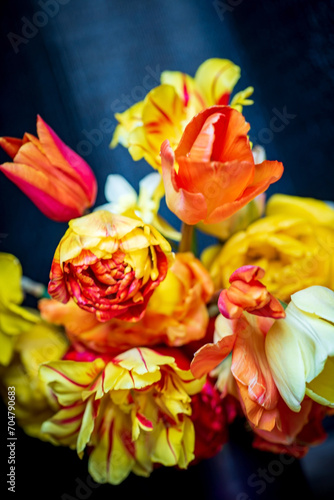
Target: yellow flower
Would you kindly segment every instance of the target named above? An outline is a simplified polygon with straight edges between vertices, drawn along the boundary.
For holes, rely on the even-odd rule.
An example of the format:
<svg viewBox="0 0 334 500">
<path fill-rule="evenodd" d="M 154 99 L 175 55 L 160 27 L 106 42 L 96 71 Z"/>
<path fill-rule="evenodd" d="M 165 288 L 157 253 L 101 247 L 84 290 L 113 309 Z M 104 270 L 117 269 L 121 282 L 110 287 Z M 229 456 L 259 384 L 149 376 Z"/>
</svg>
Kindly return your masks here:
<svg viewBox="0 0 334 500">
<path fill-rule="evenodd" d="M 318 403 L 333 408 L 334 407 L 334 292 L 325 287 L 313 286 L 292 295 L 291 301 L 286 309 L 286 318 L 277 320 L 266 335 L 265 348 L 269 366 L 278 389 L 282 397 L 291 410 L 296 412 L 300 411 L 303 398 L 307 396 Z"/>
<path fill-rule="evenodd" d="M 5 400 L 7 397 L 7 387 L 15 387 L 15 416 L 18 423 L 28 435 L 45 440 L 47 438 L 40 430 L 42 423 L 53 415 L 58 409 L 58 405 L 47 389 L 46 384 L 39 379 L 38 372 L 39 366 L 45 362 L 60 359 L 64 354 L 68 344 L 61 330 L 47 323 L 41 321 L 31 326 L 29 330 L 21 334 L 17 340 L 15 347 L 15 355 L 12 361 L 8 367 L 2 369 L 1 378 L 1 391 Z"/>
<path fill-rule="evenodd" d="M 288 302 L 292 293 L 313 285 L 325 286 L 334 289 L 334 210 L 324 202 L 312 199 L 306 199 L 284 195 L 275 195 L 268 201 L 265 217 L 254 222 L 245 230 L 234 234 L 222 247 L 208 248 L 203 257 L 204 263 L 210 269 L 210 273 L 217 289 L 228 287 L 228 279 L 234 270 L 245 265 L 257 265 L 264 269 L 266 274 L 263 282 L 274 296 L 280 300 Z"/>
<path fill-rule="evenodd" d="M 26 308 L 20 306 L 23 300 L 23 293 L 21 287 L 22 269 L 20 263 L 17 258 L 10 254 L 6 253 L 0 253 L 0 364 L 7 365 L 9 364 L 13 354 L 14 348 L 18 335 L 31 328 L 32 324 L 40 320 L 38 314 Z"/>
<path fill-rule="evenodd" d="M 126 478 L 131 471 L 140 476 L 149 476 L 153 469 L 155 463 L 184 468 L 194 459 L 194 446 L 195 442 L 194 427 L 190 417 L 192 412 L 190 396 L 201 391 L 205 380 L 194 379 L 189 369 L 181 367 L 173 352 L 170 356 L 167 348 L 163 353 L 147 348 L 133 348 L 109 360 L 98 358 L 89 361 L 63 360 L 46 364 L 40 368 L 40 377 L 47 383 L 62 407 L 57 414 L 43 424 L 42 430 L 58 443 L 76 449 L 81 458 L 86 447 L 90 447 L 89 462 L 89 472 L 96 482 L 118 484 Z"/>
<path fill-rule="evenodd" d="M 169 239 L 180 241 L 181 237 L 181 233 L 177 231 L 164 220 L 158 213 L 160 202 L 164 194 L 164 188 L 161 176 L 156 171 L 144 177 L 139 183 L 139 195 L 123 176 L 116 174 L 108 175 L 105 187 L 105 197 L 109 203 L 98 207 L 94 210 L 106 210 L 112 213 L 134 218 L 138 218 L 146 224 L 151 224 L 162 234 Z"/>
<path fill-rule="evenodd" d="M 161 84 L 150 91 L 142 102 L 137 103 L 124 112 L 114 114 L 119 123 L 116 129 L 111 143 L 111 147 L 121 144 L 128 149 L 134 161 L 144 158 L 154 169 L 161 170 L 160 147 L 164 140 L 168 139 L 172 148 L 176 147 L 188 122 L 199 112 L 207 107 L 218 104 L 227 106 L 232 91 L 240 77 L 240 68 L 227 59 L 211 58 L 200 65 L 194 78 L 184 73 L 173 71 L 166 71 L 161 74 Z M 253 88 L 249 87 L 235 95 L 231 105 L 241 112 L 244 105 L 253 104 L 248 98 L 253 93 Z"/>
</svg>

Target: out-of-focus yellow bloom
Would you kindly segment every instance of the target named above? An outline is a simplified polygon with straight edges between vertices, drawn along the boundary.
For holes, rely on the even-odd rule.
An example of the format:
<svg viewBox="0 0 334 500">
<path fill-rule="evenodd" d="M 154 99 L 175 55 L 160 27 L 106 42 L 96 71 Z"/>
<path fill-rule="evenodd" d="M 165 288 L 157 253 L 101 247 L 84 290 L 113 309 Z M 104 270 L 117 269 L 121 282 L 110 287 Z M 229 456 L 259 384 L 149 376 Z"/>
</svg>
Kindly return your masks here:
<svg viewBox="0 0 334 500">
<path fill-rule="evenodd" d="M 209 59 L 199 66 L 194 78 L 184 73 L 175 71 L 166 71 L 161 74 L 161 84 L 150 91 L 142 102 L 137 103 L 124 112 L 114 114 L 119 123 L 116 129 L 111 144 L 113 148 L 119 143 L 128 149 L 134 161 L 144 158 L 153 168 L 160 170 L 161 166 L 160 154 L 160 147 L 163 141 L 168 139 L 173 149 L 177 146 L 186 125 L 200 111 L 213 105 L 227 105 L 232 91 L 240 77 L 240 68 L 230 61 L 225 59 Z M 249 87 L 235 95 L 231 105 L 241 112 L 243 106 L 254 103 L 248 97 L 252 94 L 253 88 Z"/>
<path fill-rule="evenodd" d="M 15 347 L 15 354 L 13 359 L 9 366 L 3 369 L 1 375 L 1 382 L 4 398 L 7 398 L 7 387 L 15 387 L 15 415 L 19 424 L 28 435 L 45 440 L 47 438 L 40 430 L 42 423 L 53 415 L 59 408 L 55 400 L 51 395 L 44 382 L 39 379 L 38 372 L 39 367 L 42 363 L 59 359 L 63 356 L 67 348 L 68 344 L 60 329 L 47 323 L 41 321 L 31 326 L 29 330 L 21 334 L 17 340 Z"/>
<path fill-rule="evenodd" d="M 89 472 L 96 482 L 118 484 L 126 478 L 131 471 L 140 476 L 149 476 L 153 469 L 155 463 L 184 468 L 194 459 L 194 450 L 195 440 L 194 427 L 190 417 L 192 412 L 191 395 L 198 393 L 202 388 L 206 378 L 199 380 L 193 377 L 189 369 L 184 367 L 184 360 L 176 360 L 174 351 L 157 352 L 147 348 L 134 348 L 107 360 L 100 358 L 89 361 L 62 360 L 46 364 L 40 368 L 40 377 L 47 383 L 61 405 L 61 409 L 55 416 L 44 423 L 42 429 L 56 442 L 76 449 L 81 458 L 87 445 L 90 449 L 89 462 Z"/>
<path fill-rule="evenodd" d="M 320 200 L 280 194 L 274 194 L 268 201 L 266 208 L 266 215 L 269 216 L 279 215 L 284 216 L 293 216 L 307 220 L 314 224 L 321 225 L 332 228 L 334 228 L 334 211 L 332 207 L 325 202 Z"/>
<path fill-rule="evenodd" d="M 286 309 L 286 317 L 276 321 L 267 334 L 265 342 L 265 348 L 269 366 L 277 387 L 282 397 L 291 410 L 299 412 L 305 395 L 320 404 L 334 408 L 334 292 L 325 287 L 313 286 L 292 295 L 291 301 Z"/>
<path fill-rule="evenodd" d="M 325 286 L 334 289 L 334 210 L 325 203 L 318 200 L 306 199 L 284 195 L 275 195 L 268 201 L 265 217 L 254 222 L 246 230 L 234 234 L 220 249 L 210 248 L 205 252 L 203 262 L 209 267 L 211 275 L 217 289 L 228 287 L 228 278 L 234 270 L 245 265 L 256 265 L 262 267 L 266 272 L 263 282 L 274 296 L 280 300 L 288 302 L 292 293 L 313 285 Z"/>
<path fill-rule="evenodd" d="M 21 287 L 22 270 L 21 265 L 16 257 L 7 253 L 0 253 L 0 364 L 8 365 L 12 357 L 14 348 L 18 335 L 31 328 L 32 325 L 39 320 L 38 314 L 31 310 L 20 306 L 23 300 L 23 293 Z"/>
<path fill-rule="evenodd" d="M 57 247 L 52 264 L 48 289 L 50 296 L 66 304 L 73 297 L 78 306 L 96 315 L 98 321 L 107 321 L 115 317 L 128 321 L 138 321 L 144 314 L 148 301 L 154 290 L 165 277 L 173 258 L 170 245 L 153 226 L 144 224 L 141 220 L 129 218 L 103 210 L 99 210 L 86 216 L 70 221 L 69 228 Z"/>
<path fill-rule="evenodd" d="M 177 231 L 164 220 L 158 213 L 160 202 L 164 194 L 164 188 L 161 176 L 156 171 L 144 177 L 139 183 L 139 195 L 123 176 L 116 174 L 108 175 L 105 187 L 105 196 L 108 202 L 110 202 L 95 209 L 98 210 L 106 210 L 112 213 L 118 214 L 133 218 L 138 218 L 146 224 L 151 224 L 162 234 L 169 239 L 180 241 L 181 237 L 181 233 Z"/>
</svg>

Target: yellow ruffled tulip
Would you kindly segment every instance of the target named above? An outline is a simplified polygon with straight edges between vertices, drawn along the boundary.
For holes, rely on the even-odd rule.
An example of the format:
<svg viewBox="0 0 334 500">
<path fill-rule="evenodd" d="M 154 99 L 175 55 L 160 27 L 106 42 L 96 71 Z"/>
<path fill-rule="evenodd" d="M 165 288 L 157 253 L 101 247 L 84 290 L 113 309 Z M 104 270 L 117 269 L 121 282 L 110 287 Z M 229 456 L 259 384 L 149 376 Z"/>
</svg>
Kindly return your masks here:
<svg viewBox="0 0 334 500">
<path fill-rule="evenodd" d="M 265 217 L 254 222 L 248 228 L 233 235 L 222 247 L 206 250 L 203 260 L 209 270 L 217 289 L 228 287 L 228 279 L 234 270 L 245 265 L 257 265 L 264 269 L 266 274 L 263 282 L 274 296 L 283 301 L 288 302 L 293 293 L 313 285 L 325 286 L 334 290 L 334 210 L 324 202 L 318 200 L 281 195 L 275 195 L 268 201 Z"/>
<path fill-rule="evenodd" d="M 133 160 L 137 161 L 143 158 L 155 169 L 161 170 L 160 147 L 164 140 L 168 139 L 172 148 L 175 149 L 187 124 L 198 112 L 212 105 L 227 105 L 232 91 L 240 77 L 240 68 L 232 62 L 225 59 L 213 58 L 207 60 L 199 66 L 194 78 L 184 73 L 175 71 L 166 71 L 161 74 L 161 84 L 150 91 L 142 102 L 137 103 L 122 113 L 116 113 L 115 116 L 119 123 L 115 130 L 111 144 L 111 148 L 120 143 L 129 150 Z M 248 98 L 253 92 L 253 87 L 249 87 L 234 96 L 231 106 L 241 112 L 243 107 L 254 102 Z"/>
<path fill-rule="evenodd" d="M 39 320 L 38 314 L 26 308 L 20 306 L 24 298 L 21 286 L 22 271 L 21 264 L 15 256 L 7 253 L 0 253 L 0 364 L 7 366 L 12 359 L 14 348 L 18 335 L 25 331 L 30 329 L 33 324 Z"/>
<path fill-rule="evenodd" d="M 319 404 L 333 408 L 334 404 L 334 292 L 325 287 L 313 286 L 293 294 L 290 303 L 286 309 L 286 317 L 276 321 L 267 334 L 265 342 L 265 349 L 270 369 L 277 387 L 282 397 L 291 410 L 296 412 L 300 411 L 303 398 L 307 396 Z"/>
</svg>

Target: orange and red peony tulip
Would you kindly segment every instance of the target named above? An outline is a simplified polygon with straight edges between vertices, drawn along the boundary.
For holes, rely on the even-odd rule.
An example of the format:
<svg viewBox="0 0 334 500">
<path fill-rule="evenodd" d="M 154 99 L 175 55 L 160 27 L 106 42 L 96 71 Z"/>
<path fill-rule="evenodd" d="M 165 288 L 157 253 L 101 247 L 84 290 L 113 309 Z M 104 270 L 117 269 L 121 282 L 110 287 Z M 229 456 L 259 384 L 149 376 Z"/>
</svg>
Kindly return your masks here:
<svg viewBox="0 0 334 500">
<path fill-rule="evenodd" d="M 70 221 L 69 228 L 57 247 L 51 269 L 48 290 L 51 296 L 60 302 L 67 303 L 71 297 L 83 309 L 94 314 L 99 321 L 107 321 L 115 317 L 127 321 L 138 321 L 144 314 L 148 301 L 154 290 L 165 277 L 173 256 L 169 243 L 151 225 L 145 225 L 142 221 L 114 214 L 101 210 Z"/>
</svg>

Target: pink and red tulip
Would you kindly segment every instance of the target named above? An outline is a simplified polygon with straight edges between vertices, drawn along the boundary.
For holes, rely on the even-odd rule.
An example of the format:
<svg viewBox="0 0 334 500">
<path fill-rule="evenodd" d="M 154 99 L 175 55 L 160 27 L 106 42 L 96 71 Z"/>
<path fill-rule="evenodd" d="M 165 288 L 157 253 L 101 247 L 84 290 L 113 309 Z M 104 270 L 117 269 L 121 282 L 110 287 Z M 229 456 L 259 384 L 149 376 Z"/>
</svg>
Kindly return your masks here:
<svg viewBox="0 0 334 500">
<path fill-rule="evenodd" d="M 70 148 L 66 146 L 51 128 L 39 115 L 37 121 L 37 130 L 38 138 L 26 132 L 23 139 L 0 137 L 0 145 L 14 161 L 0 165 L 0 170 L 38 207 L 41 212 L 54 221 L 65 222 L 82 215 L 95 203 L 97 191 L 97 183 L 94 175 L 88 164 Z"/>
</svg>

